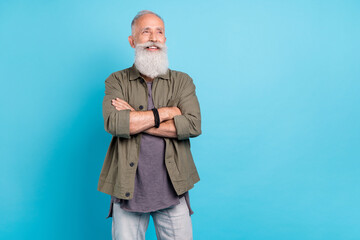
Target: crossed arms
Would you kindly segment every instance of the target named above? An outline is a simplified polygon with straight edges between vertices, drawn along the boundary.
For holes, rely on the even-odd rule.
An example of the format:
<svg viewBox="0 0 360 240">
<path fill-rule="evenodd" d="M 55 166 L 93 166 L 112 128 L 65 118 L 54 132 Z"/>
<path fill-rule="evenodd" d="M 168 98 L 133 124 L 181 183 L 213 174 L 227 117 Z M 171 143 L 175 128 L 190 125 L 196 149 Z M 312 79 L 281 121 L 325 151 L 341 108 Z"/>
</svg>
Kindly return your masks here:
<svg viewBox="0 0 360 240">
<path fill-rule="evenodd" d="M 137 111 L 133 108 L 125 101 L 119 98 L 117 98 L 112 100 L 112 104 L 115 108 L 115 109 L 119 111 L 127 109 L 130 110 L 129 119 L 130 117 L 129 124 L 129 129 L 130 135 L 136 134 L 140 132 L 145 132 L 145 133 L 161 137 L 176 138 L 177 136 L 176 132 L 176 128 L 173 120 L 174 116 L 181 115 L 180 109 L 176 107 L 164 107 L 158 109 L 160 120 L 160 125 L 158 129 L 154 127 L 155 123 L 154 116 L 152 111 Z"/>
<path fill-rule="evenodd" d="M 153 135 L 162 137 L 175 138 L 182 140 L 197 136 L 201 134 L 201 120 L 199 103 L 195 93 L 195 87 L 192 80 L 189 76 L 184 74 L 180 76 L 178 83 L 178 94 L 168 103 L 168 107 L 158 108 L 160 123 L 159 129 L 154 127 L 155 123 L 152 111 L 137 111 L 126 101 L 124 95 L 127 91 L 126 84 L 129 84 L 123 81 L 123 77 L 114 72 L 105 80 L 105 95 L 103 101 L 103 110 L 104 126 L 105 130 L 114 136 L 122 138 L 131 138 L 131 135 L 143 132 Z"/>
</svg>

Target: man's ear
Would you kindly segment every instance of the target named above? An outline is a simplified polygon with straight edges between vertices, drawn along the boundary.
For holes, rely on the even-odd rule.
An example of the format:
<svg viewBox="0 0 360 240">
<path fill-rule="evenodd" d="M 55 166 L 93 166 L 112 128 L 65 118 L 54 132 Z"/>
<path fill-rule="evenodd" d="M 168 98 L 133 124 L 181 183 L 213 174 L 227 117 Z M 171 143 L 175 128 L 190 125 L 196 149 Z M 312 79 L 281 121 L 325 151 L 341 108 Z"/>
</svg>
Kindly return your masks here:
<svg viewBox="0 0 360 240">
<path fill-rule="evenodd" d="M 131 34 L 128 38 L 128 40 L 132 48 L 135 48 L 135 41 L 133 36 Z"/>
</svg>

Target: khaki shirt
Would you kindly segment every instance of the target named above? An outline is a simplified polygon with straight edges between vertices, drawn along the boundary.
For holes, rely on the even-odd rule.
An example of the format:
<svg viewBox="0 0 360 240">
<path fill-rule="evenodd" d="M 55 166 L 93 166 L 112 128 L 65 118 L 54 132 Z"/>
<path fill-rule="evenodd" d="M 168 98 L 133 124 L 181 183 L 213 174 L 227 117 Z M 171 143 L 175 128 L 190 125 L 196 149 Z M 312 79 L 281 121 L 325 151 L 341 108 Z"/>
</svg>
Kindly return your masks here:
<svg viewBox="0 0 360 240">
<path fill-rule="evenodd" d="M 103 101 L 103 107 L 104 129 L 113 136 L 104 161 L 98 184 L 98 190 L 121 199 L 133 199 L 135 177 L 139 156 L 141 133 L 130 135 L 129 126 L 130 110 L 118 110 L 111 104 L 111 100 L 117 97 L 126 101 L 137 111 L 145 111 L 147 108 L 147 86 L 145 81 L 141 76 L 138 70 L 134 66 L 111 74 L 105 81 L 105 95 Z M 164 138 L 165 144 L 165 164 L 172 184 L 177 194 L 180 195 L 191 189 L 200 179 L 191 154 L 189 138 L 197 136 L 201 134 L 201 120 L 199 103 L 195 91 L 195 86 L 191 78 L 185 73 L 168 69 L 166 74 L 156 77 L 153 82 L 152 93 L 154 105 L 156 108 L 177 106 L 183 114 L 174 117 L 174 121 L 177 133 L 177 138 Z"/>
</svg>

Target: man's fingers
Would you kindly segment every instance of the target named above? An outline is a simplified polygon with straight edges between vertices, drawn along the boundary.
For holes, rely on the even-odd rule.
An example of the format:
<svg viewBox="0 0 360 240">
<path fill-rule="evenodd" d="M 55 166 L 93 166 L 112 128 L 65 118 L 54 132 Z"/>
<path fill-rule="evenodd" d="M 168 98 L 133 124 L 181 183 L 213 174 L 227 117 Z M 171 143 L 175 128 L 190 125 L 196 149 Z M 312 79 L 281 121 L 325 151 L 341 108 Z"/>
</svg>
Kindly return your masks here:
<svg viewBox="0 0 360 240">
<path fill-rule="evenodd" d="M 131 106 L 124 104 L 117 103 L 113 103 L 114 106 L 117 107 L 125 109 L 132 109 Z"/>
<path fill-rule="evenodd" d="M 118 99 L 112 99 L 112 103 L 116 103 L 125 104 L 129 104 L 127 102 L 117 98 Z"/>
<path fill-rule="evenodd" d="M 122 102 L 114 101 L 112 101 L 112 105 L 117 106 L 126 106 L 126 104 Z"/>
<path fill-rule="evenodd" d="M 116 109 L 117 110 L 121 110 L 128 109 L 132 111 L 134 111 L 134 110 L 127 102 L 120 99 L 116 100 L 114 99 L 112 100 L 112 104 Z"/>
<path fill-rule="evenodd" d="M 121 99 L 117 98 L 113 100 L 113 101 L 125 104 L 129 106 L 131 105 L 127 104 L 129 103 Z"/>
<path fill-rule="evenodd" d="M 130 109 L 131 111 L 135 111 L 134 110 L 127 102 L 122 100 L 118 98 L 117 99 L 113 99 L 112 101 L 112 105 L 125 108 L 126 109 Z"/>
<path fill-rule="evenodd" d="M 122 101 L 112 100 L 112 105 L 117 106 L 129 106 L 126 102 Z"/>
<path fill-rule="evenodd" d="M 114 99 L 114 101 L 117 101 L 127 103 L 127 102 L 119 98 L 115 98 L 117 99 Z"/>
<path fill-rule="evenodd" d="M 112 105 L 118 110 L 130 109 L 131 111 L 135 111 L 135 109 L 129 104 L 125 101 L 121 99 L 117 98 L 116 99 L 112 99 Z"/>
<path fill-rule="evenodd" d="M 116 107 L 123 109 L 129 109 L 131 108 L 127 105 L 123 104 L 113 104 L 115 108 Z"/>
<path fill-rule="evenodd" d="M 114 99 L 113 98 L 112 103 L 117 103 L 124 104 L 130 106 L 127 102 L 120 99 Z"/>
<path fill-rule="evenodd" d="M 123 110 L 128 109 L 132 111 L 130 108 L 126 107 L 115 107 L 116 110 Z"/>
</svg>

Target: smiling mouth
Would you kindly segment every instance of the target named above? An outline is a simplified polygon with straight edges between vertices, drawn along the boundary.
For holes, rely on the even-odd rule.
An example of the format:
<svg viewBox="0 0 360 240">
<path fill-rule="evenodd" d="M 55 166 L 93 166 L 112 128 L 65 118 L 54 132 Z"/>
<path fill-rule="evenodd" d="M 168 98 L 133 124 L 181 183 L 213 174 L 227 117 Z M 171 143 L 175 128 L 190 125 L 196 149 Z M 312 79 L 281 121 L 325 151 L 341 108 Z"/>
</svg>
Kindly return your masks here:
<svg viewBox="0 0 360 240">
<path fill-rule="evenodd" d="M 146 49 L 151 50 L 158 50 L 159 48 L 160 47 L 152 46 L 148 46 L 150 47 L 146 47 Z"/>
</svg>

